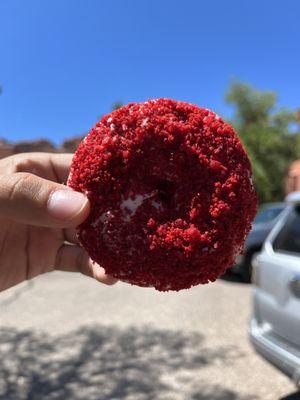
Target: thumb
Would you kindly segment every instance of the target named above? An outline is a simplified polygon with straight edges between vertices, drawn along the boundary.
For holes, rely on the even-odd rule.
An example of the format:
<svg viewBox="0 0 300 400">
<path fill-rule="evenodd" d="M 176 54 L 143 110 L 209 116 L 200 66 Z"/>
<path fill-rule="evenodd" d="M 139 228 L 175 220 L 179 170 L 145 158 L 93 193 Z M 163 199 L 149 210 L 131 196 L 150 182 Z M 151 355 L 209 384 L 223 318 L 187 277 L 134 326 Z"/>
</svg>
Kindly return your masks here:
<svg viewBox="0 0 300 400">
<path fill-rule="evenodd" d="M 86 219 L 90 210 L 90 205 L 88 199 L 83 193 L 77 192 L 63 185 L 44 179 L 32 174 L 19 172 L 9 175 L 0 176 L 0 216 L 31 225 L 44 226 L 56 228 L 69 228 L 76 227 Z"/>
</svg>

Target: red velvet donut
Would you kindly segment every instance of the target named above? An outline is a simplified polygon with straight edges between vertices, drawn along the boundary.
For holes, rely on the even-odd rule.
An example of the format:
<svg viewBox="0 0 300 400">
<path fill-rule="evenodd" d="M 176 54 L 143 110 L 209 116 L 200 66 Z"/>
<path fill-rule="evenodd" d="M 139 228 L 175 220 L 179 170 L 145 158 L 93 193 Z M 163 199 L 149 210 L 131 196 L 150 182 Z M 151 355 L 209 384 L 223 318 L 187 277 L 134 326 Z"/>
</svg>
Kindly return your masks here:
<svg viewBox="0 0 300 400">
<path fill-rule="evenodd" d="M 103 266 L 106 272 L 116 278 L 141 286 L 152 286 L 161 291 L 178 290 L 213 281 L 225 272 L 234 262 L 236 255 L 241 252 L 245 238 L 250 229 L 257 207 L 257 196 L 251 180 L 251 165 L 244 149 L 232 127 L 211 111 L 183 102 L 166 99 L 159 99 L 125 106 L 103 117 L 80 144 L 74 156 L 68 183 L 73 189 L 86 193 L 91 203 L 90 217 L 78 228 L 80 242 L 94 261 Z"/>
</svg>

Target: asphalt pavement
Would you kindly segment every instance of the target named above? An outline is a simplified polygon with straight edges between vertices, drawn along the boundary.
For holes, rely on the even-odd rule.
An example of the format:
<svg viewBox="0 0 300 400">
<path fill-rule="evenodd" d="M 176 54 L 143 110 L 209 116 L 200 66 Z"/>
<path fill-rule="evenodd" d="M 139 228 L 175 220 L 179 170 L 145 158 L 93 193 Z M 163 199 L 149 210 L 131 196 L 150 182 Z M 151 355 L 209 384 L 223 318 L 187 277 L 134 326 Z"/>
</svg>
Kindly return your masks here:
<svg viewBox="0 0 300 400">
<path fill-rule="evenodd" d="M 175 293 L 160 293 L 152 289 L 140 288 L 121 283 L 108 288 L 88 278 L 74 274 L 57 272 L 43 276 L 0 294 L 0 400 L 221 400 L 300 400 L 300 395 L 289 380 L 257 355 L 250 346 L 247 337 L 247 325 L 251 310 L 251 286 L 240 283 L 220 280 L 214 283 Z"/>
</svg>

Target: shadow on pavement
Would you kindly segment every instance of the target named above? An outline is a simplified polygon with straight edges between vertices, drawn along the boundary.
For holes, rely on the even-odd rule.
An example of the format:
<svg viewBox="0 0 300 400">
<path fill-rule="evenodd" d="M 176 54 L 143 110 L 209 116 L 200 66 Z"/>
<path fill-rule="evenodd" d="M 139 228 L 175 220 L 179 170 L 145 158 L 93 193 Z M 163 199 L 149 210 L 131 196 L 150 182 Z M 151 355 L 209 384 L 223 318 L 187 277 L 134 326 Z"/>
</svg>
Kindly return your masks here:
<svg viewBox="0 0 300 400">
<path fill-rule="evenodd" d="M 300 400 L 300 391 L 298 391 L 294 393 L 284 397 L 283 397 L 278 400 Z"/>
<path fill-rule="evenodd" d="M 147 327 L 139 329 L 131 328 L 122 330 L 116 327 L 96 326 L 84 328 L 62 336 L 55 336 L 27 331 L 18 331 L 6 328 L 0 330 L 0 400 L 68 400 L 154 400 L 158 399 L 169 400 L 183 399 L 202 400 L 250 400 L 254 397 L 240 397 L 235 393 L 219 386 L 207 386 L 206 382 L 201 382 L 201 370 L 215 364 L 220 372 L 238 358 L 244 356 L 235 349 L 228 347 L 206 348 L 202 335 L 195 333 L 186 334 L 175 331 L 157 330 Z"/>
<path fill-rule="evenodd" d="M 218 391 L 218 387 L 217 385 L 214 389 L 215 392 L 207 392 L 207 394 L 203 393 L 195 394 L 192 396 L 191 400 L 253 400 L 257 399 L 253 396 L 242 396 L 230 390 L 222 389 Z"/>
</svg>

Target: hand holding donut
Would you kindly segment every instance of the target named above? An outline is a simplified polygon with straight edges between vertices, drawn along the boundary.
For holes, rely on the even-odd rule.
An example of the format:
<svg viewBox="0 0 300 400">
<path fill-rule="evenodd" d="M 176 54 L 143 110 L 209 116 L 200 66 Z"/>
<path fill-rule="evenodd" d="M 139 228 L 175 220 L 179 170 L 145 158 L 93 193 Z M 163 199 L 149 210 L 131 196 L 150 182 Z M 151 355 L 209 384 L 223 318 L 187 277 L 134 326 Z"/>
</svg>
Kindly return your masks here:
<svg viewBox="0 0 300 400">
<path fill-rule="evenodd" d="M 241 252 L 257 208 L 257 196 L 252 183 L 250 162 L 233 128 L 212 112 L 187 103 L 164 99 L 137 104 L 130 104 L 103 117 L 81 143 L 73 159 L 69 176 L 72 156 L 67 154 L 30 153 L 11 156 L 0 161 L 0 291 L 43 273 L 59 269 L 65 271 L 79 272 L 111 285 L 118 279 L 141 286 L 152 286 L 160 291 L 178 290 L 215 280 L 232 265 L 237 254 Z M 67 180 L 70 188 L 64 185 Z"/>
<path fill-rule="evenodd" d="M 103 283 L 113 284 L 116 280 L 106 275 L 103 269 L 92 262 L 86 252 L 79 245 L 74 228 L 86 219 L 90 210 L 90 204 L 85 195 L 74 191 L 62 184 L 66 181 L 69 173 L 72 155 L 65 154 L 29 153 L 16 155 L 0 160 L 0 291 L 43 273 L 57 269 L 65 271 L 79 272 L 95 278 Z"/>
</svg>

